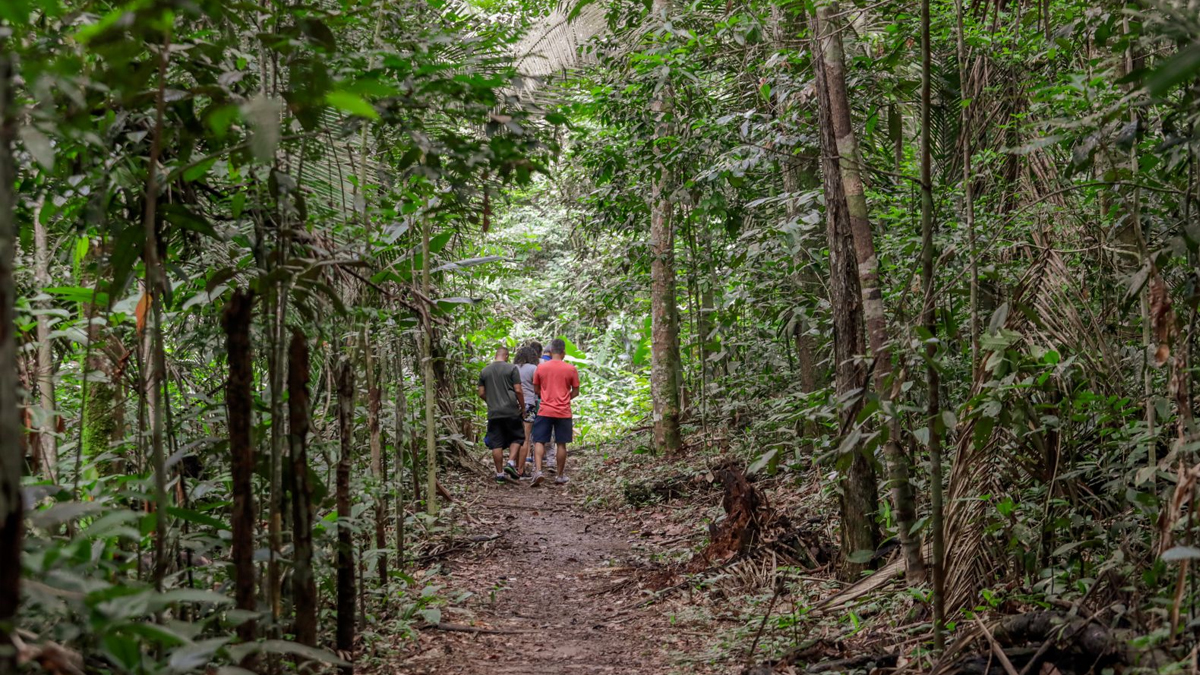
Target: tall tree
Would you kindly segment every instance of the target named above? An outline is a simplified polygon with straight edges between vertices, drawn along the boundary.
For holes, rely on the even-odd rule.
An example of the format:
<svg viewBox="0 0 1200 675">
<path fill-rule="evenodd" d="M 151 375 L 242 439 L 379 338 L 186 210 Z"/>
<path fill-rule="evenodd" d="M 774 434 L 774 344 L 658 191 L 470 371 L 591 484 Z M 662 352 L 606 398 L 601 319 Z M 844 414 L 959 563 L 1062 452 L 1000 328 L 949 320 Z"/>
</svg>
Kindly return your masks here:
<svg viewBox="0 0 1200 675">
<path fill-rule="evenodd" d="M 256 517 L 253 500 L 254 491 L 252 484 L 255 466 L 253 443 L 251 439 L 253 402 L 253 361 L 250 335 L 252 318 L 253 296 L 238 289 L 231 297 L 224 311 L 224 329 L 226 336 L 226 350 L 229 366 L 225 396 L 231 463 L 233 505 L 232 520 L 232 554 L 236 607 L 251 612 L 256 611 L 254 554 Z M 255 638 L 255 621 L 247 620 L 239 626 L 238 633 L 245 642 Z"/>
<path fill-rule="evenodd" d="M 434 371 L 432 338 L 433 334 L 432 315 L 432 307 L 422 307 L 421 314 L 422 323 L 420 355 L 424 382 L 426 456 L 426 499 L 427 513 L 432 516 L 437 516 L 438 506 L 436 406 L 437 388 Z M 430 298 L 430 222 L 427 218 L 422 228 L 422 254 L 421 289 L 425 298 Z"/>
<path fill-rule="evenodd" d="M 53 354 L 53 342 L 50 335 L 49 318 L 45 310 L 49 309 L 49 303 L 42 303 L 42 310 L 37 317 L 37 369 L 36 378 L 41 414 L 41 419 L 37 435 L 38 457 L 46 477 L 54 483 L 58 474 L 58 455 L 56 433 L 56 415 Z M 45 194 L 38 194 L 32 214 L 35 250 L 35 282 L 41 289 L 52 287 L 49 269 L 49 249 L 46 226 L 42 221 Z"/>
<path fill-rule="evenodd" d="M 310 427 L 310 401 L 308 387 L 310 372 L 310 357 L 307 339 L 300 329 L 293 329 L 288 360 L 289 449 L 293 490 L 292 509 L 293 549 L 292 594 L 295 614 L 294 631 L 296 642 L 314 647 L 317 643 L 317 618 L 318 600 L 313 567 L 312 521 L 314 510 L 307 452 L 307 439 Z"/>
<path fill-rule="evenodd" d="M 928 400 L 927 420 L 931 489 L 933 568 L 933 604 L 935 649 L 943 649 L 944 597 L 944 544 L 942 528 L 943 513 L 941 432 L 943 424 L 940 408 L 940 382 L 937 362 L 935 298 L 934 275 L 933 202 L 931 135 L 931 109 L 932 51 L 930 41 L 930 0 L 921 0 L 921 122 L 920 153 L 922 260 L 923 297 L 921 319 L 928 334 L 926 347 Z"/>
<path fill-rule="evenodd" d="M 155 111 L 145 189 L 143 196 L 144 209 L 142 226 L 144 237 L 143 258 L 145 278 L 145 299 L 149 326 L 146 355 L 146 361 L 149 365 L 146 382 L 149 395 L 148 402 L 152 463 L 154 475 L 156 517 L 155 521 L 154 564 L 153 578 L 156 588 L 160 591 L 169 567 L 168 549 L 169 521 L 165 448 L 165 415 L 163 391 L 166 375 L 165 343 L 163 334 L 162 297 L 167 289 L 166 273 L 160 258 L 159 247 L 157 203 L 159 194 L 159 164 L 162 153 L 166 102 L 167 74 L 170 52 L 170 30 L 157 50 L 157 91 L 155 97 Z"/>
<path fill-rule="evenodd" d="M 910 480 L 909 461 L 900 444 L 900 428 L 898 411 L 894 410 L 890 386 L 898 392 L 898 383 L 891 383 L 892 366 L 888 331 L 878 273 L 878 263 L 861 173 L 857 139 L 852 124 L 845 74 L 845 59 L 837 5 L 835 1 L 817 3 L 816 14 L 819 59 L 824 72 L 823 79 L 836 145 L 836 157 L 853 237 L 862 297 L 862 310 L 874 364 L 874 387 L 888 421 L 888 432 L 884 447 L 888 465 L 889 483 L 898 534 L 904 554 L 908 580 L 915 583 L 926 578 L 920 534 L 915 531 L 916 519 L 915 500 Z"/>
<path fill-rule="evenodd" d="M 656 164 L 650 198 L 651 219 L 649 244 L 651 257 L 651 273 L 650 288 L 652 325 L 651 338 L 651 392 L 653 403 L 654 444 L 656 451 L 668 454 L 676 453 L 681 447 L 680 413 L 681 364 L 679 344 L 679 317 L 676 293 L 675 240 L 671 196 L 673 173 L 669 165 L 672 160 L 662 148 L 672 137 L 674 112 L 670 84 L 660 87 L 651 103 L 650 112 L 653 117 Z M 653 19 L 665 25 L 670 4 L 668 0 L 654 0 L 652 7 Z"/>
<path fill-rule="evenodd" d="M 14 76 L 14 54 L 7 36 L 0 36 L 0 673 L 17 673 L 17 652 L 12 641 L 16 633 L 20 593 L 23 509 L 20 487 L 23 459 L 21 444 L 22 428 L 19 411 L 15 314 L 16 290 L 14 278 L 14 262 L 17 240 L 16 205 L 16 176 L 13 145 L 19 119 L 13 94 Z"/>
<path fill-rule="evenodd" d="M 379 385 L 373 345 L 367 340 L 365 328 L 362 337 L 367 386 L 368 406 L 368 433 L 372 476 L 376 484 L 374 504 L 375 528 L 375 547 L 378 555 L 377 570 L 381 587 L 386 587 L 388 572 L 388 559 L 385 551 L 386 543 L 386 523 L 387 511 L 383 453 L 380 424 L 380 413 L 382 392 Z"/>
<path fill-rule="evenodd" d="M 350 524 L 351 512 L 350 484 L 354 441 L 353 427 L 355 386 L 353 366 L 349 358 L 342 358 L 337 379 L 339 436 L 341 449 L 336 471 L 337 540 L 336 566 L 337 570 L 336 598 L 337 616 L 336 647 L 342 654 L 350 654 L 353 649 L 355 630 L 355 569 L 353 531 Z M 341 670 L 346 675 L 353 672 L 353 666 L 344 666 Z"/>
<path fill-rule="evenodd" d="M 394 399 L 394 447 L 393 451 L 395 492 L 395 528 L 397 567 L 403 572 L 405 566 L 404 562 L 405 550 L 405 526 L 406 510 L 404 473 L 405 453 L 404 448 L 410 444 L 405 429 L 405 422 L 408 414 L 401 354 L 401 342 L 397 339 L 394 343 L 395 348 Z"/>
<path fill-rule="evenodd" d="M 864 352 L 862 300 L 849 215 L 842 185 L 842 177 L 836 157 L 836 145 L 824 64 L 817 58 L 815 65 L 818 99 L 818 124 L 821 143 L 822 175 L 826 196 L 826 234 L 830 252 L 829 300 L 832 309 L 835 386 L 836 399 L 847 402 L 839 417 L 839 437 L 845 443 L 863 405 L 862 397 L 854 393 L 864 391 L 867 375 L 857 357 Z M 877 484 L 874 468 L 864 455 L 860 444 L 852 442 L 838 459 L 840 476 L 841 546 L 843 558 L 839 573 L 845 579 L 856 578 L 864 566 L 851 558 L 856 551 L 874 551 L 878 541 L 878 529 L 872 516 L 878 499 Z"/>
</svg>

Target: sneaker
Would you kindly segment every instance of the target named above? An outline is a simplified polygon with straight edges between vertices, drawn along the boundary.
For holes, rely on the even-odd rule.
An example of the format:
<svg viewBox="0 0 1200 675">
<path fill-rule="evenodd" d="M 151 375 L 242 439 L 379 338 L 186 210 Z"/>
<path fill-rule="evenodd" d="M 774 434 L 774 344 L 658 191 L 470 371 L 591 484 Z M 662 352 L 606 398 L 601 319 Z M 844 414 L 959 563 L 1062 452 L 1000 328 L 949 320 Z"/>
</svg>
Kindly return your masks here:
<svg viewBox="0 0 1200 675">
<path fill-rule="evenodd" d="M 504 473 L 500 473 L 495 476 L 495 482 L 498 484 L 507 484 L 509 481 L 508 477 Z"/>
<path fill-rule="evenodd" d="M 537 487 L 543 482 L 544 478 L 543 473 L 535 471 L 531 484 L 531 487 Z"/>
<path fill-rule="evenodd" d="M 516 468 L 514 464 L 509 463 L 504 466 L 504 472 L 513 479 L 518 480 L 520 475 Z"/>
<path fill-rule="evenodd" d="M 560 485 L 565 484 L 569 482 L 569 478 L 564 475 L 556 477 L 554 483 Z"/>
</svg>

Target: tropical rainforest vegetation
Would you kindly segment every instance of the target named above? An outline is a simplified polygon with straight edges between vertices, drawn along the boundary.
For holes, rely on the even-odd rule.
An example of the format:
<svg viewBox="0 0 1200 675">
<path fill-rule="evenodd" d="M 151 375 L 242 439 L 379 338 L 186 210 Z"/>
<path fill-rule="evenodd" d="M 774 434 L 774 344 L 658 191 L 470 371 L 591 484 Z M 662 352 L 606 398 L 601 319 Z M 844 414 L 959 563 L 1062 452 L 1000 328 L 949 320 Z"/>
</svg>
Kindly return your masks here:
<svg viewBox="0 0 1200 675">
<path fill-rule="evenodd" d="M 1183 0 L 1090 3 L 1077 0 L 784 0 L 735 2 L 479 0 L 0 0 L 0 673 L 346 672 L 401 660 L 414 635 L 448 626 L 431 566 L 470 516 L 463 498 L 492 492 L 475 381 L 497 346 L 563 337 L 584 381 L 575 421 L 582 453 L 598 453 L 569 488 L 587 509 L 627 511 L 675 498 L 659 479 L 682 472 L 725 485 L 692 524 L 690 576 L 759 558 L 809 517 L 831 555 L 807 562 L 794 550 L 744 601 L 743 630 L 695 669 L 804 668 L 818 594 L 868 598 L 896 669 L 942 669 L 973 643 L 990 656 L 971 673 L 1197 669 L 1196 516 L 1200 464 L 1194 377 L 1200 283 L 1200 13 Z M 855 635 L 865 614 L 841 605 L 834 624 Z M 806 598 L 785 617 L 773 613 L 780 595 Z M 804 512 L 780 518 L 803 492 Z M 867 668 L 853 658 L 824 672 Z"/>
</svg>

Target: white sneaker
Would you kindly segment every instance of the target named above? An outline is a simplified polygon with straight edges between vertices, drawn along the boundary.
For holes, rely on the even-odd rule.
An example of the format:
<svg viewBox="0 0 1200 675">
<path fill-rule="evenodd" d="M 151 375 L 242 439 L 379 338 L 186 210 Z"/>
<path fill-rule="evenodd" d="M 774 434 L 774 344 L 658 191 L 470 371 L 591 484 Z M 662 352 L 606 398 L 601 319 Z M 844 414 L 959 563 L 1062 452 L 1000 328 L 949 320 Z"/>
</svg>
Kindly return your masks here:
<svg viewBox="0 0 1200 675">
<path fill-rule="evenodd" d="M 544 478 L 543 474 L 539 471 L 535 471 L 533 477 L 530 487 L 537 487 L 543 482 Z"/>
<path fill-rule="evenodd" d="M 554 483 L 560 485 L 568 483 L 570 479 L 565 475 L 556 477 Z"/>
</svg>

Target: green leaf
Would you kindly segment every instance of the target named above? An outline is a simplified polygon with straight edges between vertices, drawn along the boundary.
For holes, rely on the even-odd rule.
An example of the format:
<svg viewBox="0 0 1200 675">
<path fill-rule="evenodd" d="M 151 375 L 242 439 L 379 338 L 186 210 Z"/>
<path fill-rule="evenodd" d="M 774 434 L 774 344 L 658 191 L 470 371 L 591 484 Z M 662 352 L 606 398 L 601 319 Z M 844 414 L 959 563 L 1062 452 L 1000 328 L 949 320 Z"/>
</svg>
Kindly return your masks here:
<svg viewBox="0 0 1200 675">
<path fill-rule="evenodd" d="M 236 662 L 242 662 L 246 656 L 256 653 L 267 653 L 289 655 L 294 655 L 332 665 L 343 666 L 350 665 L 348 662 L 327 651 L 293 642 L 282 640 L 267 640 L 260 643 L 248 643 L 236 645 L 227 650 L 231 659 Z"/>
<path fill-rule="evenodd" d="M 175 518 L 196 524 L 208 526 L 216 530 L 231 530 L 231 526 L 211 516 L 188 509 L 177 507 L 168 507 L 167 510 L 169 515 Z"/>
<path fill-rule="evenodd" d="M 1159 66 L 1146 78 L 1145 84 L 1152 96 L 1160 97 L 1176 86 L 1192 80 L 1200 70 L 1200 43 L 1193 43 Z"/>
<path fill-rule="evenodd" d="M 430 254 L 437 253 L 443 250 L 449 243 L 454 234 L 453 231 L 446 231 L 434 236 L 430 238 Z"/>
<path fill-rule="evenodd" d="M 211 157 L 185 169 L 183 172 L 183 178 L 185 182 L 193 182 L 202 178 L 210 171 L 212 167 L 217 161 L 217 157 Z"/>
<path fill-rule="evenodd" d="M 567 22 L 570 23 L 577 19 L 584 8 L 593 3 L 597 0 L 579 0 L 571 9 L 568 13 L 567 18 Z"/>
<path fill-rule="evenodd" d="M 1200 559 L 1200 548 L 1180 545 L 1171 548 L 1161 554 L 1161 559 L 1165 562 L 1179 562 L 1179 561 Z"/>
<path fill-rule="evenodd" d="M 222 637 L 205 640 L 181 647 L 172 652 L 169 659 L 169 665 L 175 672 L 185 672 L 199 669 L 209 664 L 219 649 L 229 642 L 230 637 Z"/>
<path fill-rule="evenodd" d="M 107 304 L 109 296 L 105 293 L 96 292 L 92 289 L 83 287 L 69 286 L 71 287 L 55 287 L 44 289 L 45 293 L 61 297 L 71 302 L 84 303 Z"/>
<path fill-rule="evenodd" d="M 33 126 L 22 126 L 19 130 L 19 135 L 26 150 L 44 170 L 49 171 L 53 169 L 55 154 L 54 148 L 49 138 Z"/>
<path fill-rule="evenodd" d="M 761 456 L 747 468 L 746 473 L 748 475 L 752 475 L 763 469 L 776 455 L 779 449 L 773 448 L 766 452 Z"/>
<path fill-rule="evenodd" d="M 432 625 L 440 624 L 441 614 L 440 608 L 434 607 L 419 610 L 417 614 L 423 618 L 428 623 Z"/>
<path fill-rule="evenodd" d="M 82 263 L 86 257 L 90 247 L 90 238 L 86 236 L 78 236 L 76 242 L 73 259 L 76 266 Z"/>
<path fill-rule="evenodd" d="M 335 90 L 326 94 L 326 103 L 346 113 L 374 120 L 379 120 L 379 114 L 370 103 L 357 94 L 344 90 Z"/>
<path fill-rule="evenodd" d="M 184 229 L 193 231 L 220 241 L 223 240 L 220 236 L 206 219 L 188 208 L 182 204 L 167 204 L 162 207 L 164 218 L 169 222 Z"/>
<path fill-rule="evenodd" d="M 126 673 L 140 672 L 141 660 L 141 650 L 137 640 L 126 636 L 109 633 L 103 636 L 101 640 L 102 649 L 113 663 Z"/>
<path fill-rule="evenodd" d="M 13 25 L 24 25 L 28 22 L 30 12 L 32 7 L 29 0 L 4 0 L 4 2 L 0 2 L 0 20 L 4 20 Z"/>
</svg>

